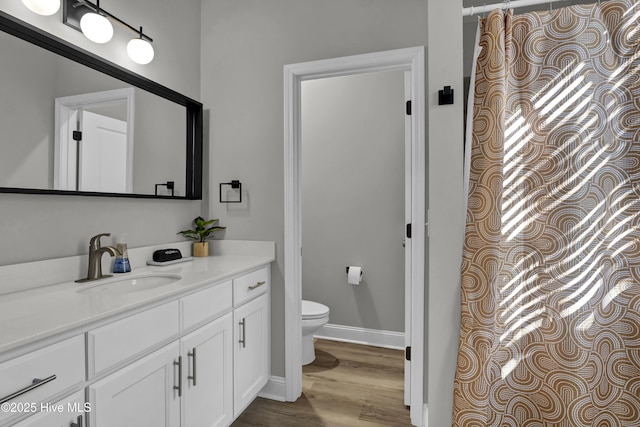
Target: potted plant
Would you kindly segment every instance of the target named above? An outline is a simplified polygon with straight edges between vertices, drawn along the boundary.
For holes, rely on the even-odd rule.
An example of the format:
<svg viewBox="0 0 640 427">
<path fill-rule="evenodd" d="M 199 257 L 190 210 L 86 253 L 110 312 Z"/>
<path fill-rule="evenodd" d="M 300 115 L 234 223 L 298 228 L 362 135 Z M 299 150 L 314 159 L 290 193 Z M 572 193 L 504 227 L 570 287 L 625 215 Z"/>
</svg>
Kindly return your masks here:
<svg viewBox="0 0 640 427">
<path fill-rule="evenodd" d="M 214 226 L 212 225 L 219 220 L 217 219 L 206 220 L 199 216 L 192 221 L 195 225 L 195 229 L 185 230 L 181 231 L 178 233 L 188 238 L 195 240 L 193 247 L 193 254 L 197 257 L 204 257 L 208 256 L 208 242 L 205 240 L 210 237 L 216 231 L 226 229 L 226 227 Z"/>
</svg>

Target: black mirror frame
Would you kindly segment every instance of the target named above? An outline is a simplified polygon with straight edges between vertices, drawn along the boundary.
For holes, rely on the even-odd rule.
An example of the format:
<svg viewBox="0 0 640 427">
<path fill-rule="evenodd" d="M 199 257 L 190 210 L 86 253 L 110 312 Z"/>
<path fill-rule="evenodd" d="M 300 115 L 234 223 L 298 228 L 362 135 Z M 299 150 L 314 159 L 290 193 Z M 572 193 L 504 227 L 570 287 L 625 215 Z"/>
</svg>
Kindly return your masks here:
<svg viewBox="0 0 640 427">
<path fill-rule="evenodd" d="M 47 194 L 136 198 L 195 200 L 202 200 L 203 154 L 203 107 L 201 103 L 186 96 L 82 49 L 37 28 L 4 12 L 0 11 L 0 31 L 10 34 L 54 53 L 60 55 L 151 93 L 186 107 L 186 160 L 186 196 L 158 196 L 150 194 L 110 193 L 43 189 L 36 189 L 5 187 L 0 187 L 0 193 Z"/>
</svg>

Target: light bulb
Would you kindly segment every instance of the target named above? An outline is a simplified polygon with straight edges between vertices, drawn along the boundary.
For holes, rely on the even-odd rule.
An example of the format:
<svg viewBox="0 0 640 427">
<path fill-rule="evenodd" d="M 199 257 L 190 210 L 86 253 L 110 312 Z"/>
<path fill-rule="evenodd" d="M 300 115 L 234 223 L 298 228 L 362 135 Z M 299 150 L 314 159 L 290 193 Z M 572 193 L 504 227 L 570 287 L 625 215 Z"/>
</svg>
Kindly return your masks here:
<svg viewBox="0 0 640 427">
<path fill-rule="evenodd" d="M 22 2 L 28 9 L 37 14 L 45 16 L 53 15 L 59 10 L 60 6 L 60 0 L 22 0 Z"/>
<path fill-rule="evenodd" d="M 100 43 L 101 44 L 110 41 L 113 35 L 113 27 L 110 21 L 105 17 L 96 13 L 90 12 L 83 15 L 80 21 L 80 26 L 83 33 L 88 39 L 96 43 Z"/>
<path fill-rule="evenodd" d="M 135 62 L 139 64 L 144 65 L 149 63 L 153 60 L 154 56 L 154 50 L 152 45 L 148 41 L 141 38 L 136 38 L 131 40 L 130 40 L 127 46 L 127 51 L 130 58 Z"/>
</svg>

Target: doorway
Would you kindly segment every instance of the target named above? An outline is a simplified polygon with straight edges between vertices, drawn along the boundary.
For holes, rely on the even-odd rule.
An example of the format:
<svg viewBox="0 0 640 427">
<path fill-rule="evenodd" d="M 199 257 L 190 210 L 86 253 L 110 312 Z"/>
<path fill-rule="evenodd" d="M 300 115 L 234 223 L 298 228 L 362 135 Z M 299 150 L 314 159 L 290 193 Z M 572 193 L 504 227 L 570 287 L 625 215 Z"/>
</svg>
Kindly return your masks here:
<svg viewBox="0 0 640 427">
<path fill-rule="evenodd" d="M 405 228 L 411 221 L 411 207 L 410 179 L 405 179 L 405 171 L 410 171 L 411 138 L 406 132 L 412 118 L 406 112 L 405 71 L 395 70 L 302 81 L 301 142 L 302 274 L 302 299 L 324 304 L 330 308 L 329 322 L 314 334 L 318 337 L 404 350 L 409 344 L 405 339 L 405 331 L 410 331 L 410 321 L 405 316 L 405 305 L 406 283 L 405 262 L 410 269 L 410 245 L 406 245 Z M 361 267 L 363 272 L 360 284 L 347 284 L 349 265 Z M 410 384 L 410 366 L 407 360 L 405 384 Z M 406 387 L 405 404 L 409 405 L 410 387 Z"/>
<path fill-rule="evenodd" d="M 410 403 L 412 424 L 419 426 L 423 424 L 424 321 L 426 185 L 425 111 L 424 82 L 424 47 L 417 47 L 285 66 L 285 262 L 285 400 L 294 401 L 300 396 L 302 389 L 301 350 L 301 315 L 300 311 L 302 271 L 301 204 L 301 94 L 303 81 L 383 71 L 404 70 L 406 78 L 405 90 L 410 106 L 411 116 L 406 128 L 409 149 L 407 175 L 409 203 L 408 209 L 410 220 L 407 225 L 406 245 L 409 249 L 405 291 L 409 294 L 406 299 L 407 322 L 406 335 L 411 360 L 407 365 L 407 402 Z"/>
<path fill-rule="evenodd" d="M 133 156 L 135 100 L 133 88 L 119 89 L 55 98 L 54 171 L 54 189 L 59 190 L 131 193 L 133 189 Z"/>
</svg>

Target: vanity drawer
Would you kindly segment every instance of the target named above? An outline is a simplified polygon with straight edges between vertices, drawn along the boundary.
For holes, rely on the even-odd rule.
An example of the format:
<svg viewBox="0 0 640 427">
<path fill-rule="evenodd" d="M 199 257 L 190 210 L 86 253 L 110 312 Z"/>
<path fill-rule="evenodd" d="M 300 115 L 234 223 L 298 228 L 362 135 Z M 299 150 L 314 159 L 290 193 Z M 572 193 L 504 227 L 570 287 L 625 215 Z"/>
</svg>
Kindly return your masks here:
<svg viewBox="0 0 640 427">
<path fill-rule="evenodd" d="M 182 326 L 183 330 L 187 329 L 206 320 L 213 319 L 219 315 L 232 308 L 232 282 L 229 281 L 213 286 L 185 297 L 181 298 L 181 306 Z"/>
<path fill-rule="evenodd" d="M 270 270 L 269 266 L 265 266 L 265 267 L 237 278 L 233 280 L 234 296 L 234 306 L 237 306 L 266 292 L 270 285 Z"/>
<path fill-rule="evenodd" d="M 90 378 L 106 369 L 178 335 L 179 331 L 179 305 L 177 300 L 168 303 L 92 330 L 87 333 L 88 351 L 87 357 L 88 363 L 88 374 Z"/>
<path fill-rule="evenodd" d="M 80 335 L 13 359 L 0 364 L 0 399 L 4 400 L 8 397 L 30 387 L 35 379 L 44 380 L 40 385 L 7 401 L 9 406 L 0 411 L 0 425 L 7 419 L 17 415 L 40 410 L 40 402 L 48 402 L 49 398 L 75 386 L 79 387 L 84 381 L 84 337 Z"/>
</svg>

